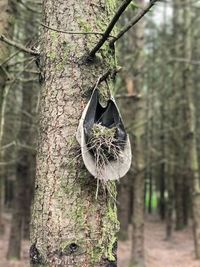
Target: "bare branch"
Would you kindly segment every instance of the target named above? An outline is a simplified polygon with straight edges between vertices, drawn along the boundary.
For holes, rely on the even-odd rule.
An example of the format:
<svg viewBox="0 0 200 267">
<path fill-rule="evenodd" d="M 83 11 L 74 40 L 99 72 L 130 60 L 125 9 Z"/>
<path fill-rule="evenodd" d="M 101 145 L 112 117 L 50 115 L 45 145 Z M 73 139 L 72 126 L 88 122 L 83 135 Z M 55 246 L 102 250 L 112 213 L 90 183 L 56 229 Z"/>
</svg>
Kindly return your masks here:
<svg viewBox="0 0 200 267">
<path fill-rule="evenodd" d="M 122 29 L 114 39 L 110 41 L 110 47 L 113 47 L 114 43 L 118 40 L 131 28 L 140 20 L 142 19 L 145 14 L 149 11 L 158 0 L 151 0 L 147 6 L 143 9 L 131 20 L 129 24 Z"/>
<path fill-rule="evenodd" d="M 92 32 L 86 32 L 72 31 L 68 31 L 60 29 L 55 28 L 51 26 L 48 26 L 43 23 L 40 23 L 42 26 L 46 28 L 57 32 L 69 34 L 75 34 L 80 35 L 78 34 L 82 35 L 80 34 L 89 35 L 93 35 L 91 34 L 95 35 L 99 35 L 103 36 L 104 33 L 100 32 L 94 32 L 96 31 Z M 113 37 L 114 38 L 113 36 L 109 36 L 109 37 Z"/>
<path fill-rule="evenodd" d="M 107 40 L 110 35 L 111 32 L 117 22 L 122 14 L 130 3 L 133 1 L 131 0 L 124 0 L 121 5 L 116 12 L 110 23 L 104 33 L 102 37 L 96 45 L 90 52 L 88 56 L 89 60 L 90 59 L 94 58 L 95 55 L 102 46 Z"/>
<path fill-rule="evenodd" d="M 16 163 L 16 158 L 15 160 L 11 160 L 6 162 L 0 162 L 0 166 L 2 166 L 11 165 Z"/>
<path fill-rule="evenodd" d="M 0 66 L 3 66 L 5 64 L 19 53 L 19 51 L 17 51 L 7 57 L 4 61 L 0 62 Z"/>
<path fill-rule="evenodd" d="M 0 150 L 1 151 L 16 145 L 16 143 L 17 142 L 13 141 L 12 142 L 1 147 Z"/>
<path fill-rule="evenodd" d="M 0 35 L 0 40 L 6 43 L 11 46 L 15 47 L 22 51 L 26 53 L 28 53 L 32 55 L 39 55 L 39 52 L 36 51 L 25 47 L 25 46 L 22 45 L 17 43 L 14 41 L 7 38 L 3 35 Z"/>
<path fill-rule="evenodd" d="M 17 141 L 13 141 L 10 143 L 5 145 L 0 148 L 0 151 L 7 149 L 13 146 L 20 148 L 22 148 L 33 151 L 35 152 L 36 150 L 35 148 L 29 145 L 21 143 Z M 5 162 L 1 162 L 0 165 L 2 164 L 3 165 L 8 164 Z"/>
<path fill-rule="evenodd" d="M 200 61 L 185 59 L 187 58 L 181 58 L 176 57 L 169 59 L 169 62 L 177 61 L 178 62 L 188 63 L 194 65 L 200 65 Z"/>
</svg>

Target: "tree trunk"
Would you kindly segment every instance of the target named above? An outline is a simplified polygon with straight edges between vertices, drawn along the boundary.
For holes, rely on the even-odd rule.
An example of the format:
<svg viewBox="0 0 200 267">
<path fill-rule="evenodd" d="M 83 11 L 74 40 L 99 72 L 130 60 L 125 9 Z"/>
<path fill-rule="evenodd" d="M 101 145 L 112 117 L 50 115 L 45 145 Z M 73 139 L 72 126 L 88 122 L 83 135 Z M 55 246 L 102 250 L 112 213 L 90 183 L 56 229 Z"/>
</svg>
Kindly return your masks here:
<svg viewBox="0 0 200 267">
<path fill-rule="evenodd" d="M 171 145 L 170 141 L 169 144 L 167 148 L 167 155 L 170 155 L 169 153 L 171 152 L 171 158 L 170 156 L 171 161 L 172 162 L 168 163 L 168 167 L 167 184 L 167 190 L 168 194 L 166 206 L 166 240 L 168 240 L 171 238 L 173 229 L 173 220 L 174 202 L 174 167 L 173 162 L 175 161 L 174 158 L 173 151 L 170 150 Z M 169 109 L 170 111 L 170 108 Z M 171 119 L 170 120 L 171 122 Z"/>
<path fill-rule="evenodd" d="M 133 204 L 132 227 L 132 246 L 131 253 L 130 266 L 139 267 L 144 267 L 144 186 L 145 182 L 144 175 L 145 166 L 144 161 L 144 136 L 145 128 L 143 123 L 145 116 L 144 103 L 145 103 L 144 99 L 139 99 L 135 103 L 134 125 L 136 125 L 134 132 L 135 168 L 134 176 L 133 195 Z M 133 73 L 135 73 L 133 80 L 136 95 L 142 94 L 143 88 L 143 77 L 144 57 L 143 53 L 144 39 L 144 23 L 140 22 L 135 29 L 135 38 L 134 42 L 135 44 L 134 48 L 136 52 Z M 144 5 L 144 0 L 137 1 L 141 6 Z"/>
<path fill-rule="evenodd" d="M 183 208 L 184 206 L 183 202 L 184 174 L 185 169 L 184 158 L 185 149 L 183 146 L 184 138 L 182 132 L 184 132 L 179 130 L 175 132 L 175 141 L 172 148 L 173 150 L 174 157 L 178 164 L 177 168 L 174 168 L 174 188 L 175 192 L 174 199 L 175 203 L 176 219 L 176 230 L 181 230 L 184 226 L 184 212 Z M 183 65 L 179 62 L 175 62 L 174 65 L 173 88 L 175 101 L 173 113 L 176 115 L 172 118 L 173 122 L 173 127 L 177 127 L 177 125 L 183 127 L 183 115 L 185 107 L 182 100 L 183 96 L 182 90 L 183 86 L 182 75 Z M 184 42 L 182 24 L 183 26 L 182 6 L 181 8 L 182 2 L 181 0 L 175 0 L 173 4 L 173 34 L 174 40 L 173 57 L 183 57 L 183 44 Z"/>
<path fill-rule="evenodd" d="M 105 46 L 94 60 L 86 61 L 84 57 L 97 41 L 100 36 L 90 35 L 63 34 L 49 29 L 44 29 L 43 35 L 42 54 L 44 85 L 42 91 L 40 107 L 40 128 L 35 189 L 35 196 L 32 214 L 30 255 L 32 264 L 40 266 L 53 266 L 84 267 L 116 266 L 116 233 L 119 227 L 115 203 L 116 191 L 114 182 L 110 182 L 106 185 L 109 190 L 100 189 L 96 200 L 97 182 L 87 171 L 80 156 L 80 149 L 75 137 L 80 117 L 93 87 L 100 76 L 115 65 L 113 52 Z M 114 1 L 77 1 L 73 0 L 67 1 L 58 1 L 48 0 L 43 2 L 44 12 L 44 23 L 52 27 L 74 31 L 104 31 L 116 7 Z M 112 83 L 102 83 L 99 87 L 104 101 L 108 95 L 108 88 Z"/>
<path fill-rule="evenodd" d="M 132 224 L 133 228 L 132 233 L 132 246 L 131 259 L 130 266 L 137 267 L 144 267 L 144 157 L 143 153 L 144 149 L 144 127 L 142 126 L 137 128 L 135 131 L 135 149 L 134 147 L 135 153 L 135 167 L 134 178 L 133 207 Z M 135 112 L 135 118 L 137 122 L 143 121 L 144 117 L 143 111 L 144 109 L 144 104 L 143 100 L 139 100 L 136 105 L 137 105 Z"/>
<path fill-rule="evenodd" d="M 196 132 L 196 115 L 193 94 L 192 68 L 190 64 L 186 62 L 183 75 L 184 87 L 187 99 L 188 108 L 187 111 L 187 121 L 188 131 L 187 135 L 189 147 L 189 163 L 191 174 L 193 179 L 192 198 L 193 210 L 194 232 L 195 247 L 196 257 L 200 260 L 200 208 L 199 210 L 200 204 L 200 187 L 199 166 L 197 149 Z M 185 35 L 184 52 L 184 56 L 189 62 L 192 58 L 192 33 L 191 24 L 192 20 L 191 15 L 191 6 L 187 4 L 187 0 L 184 0 L 184 30 Z"/>
<path fill-rule="evenodd" d="M 184 221 L 183 198 L 183 174 L 177 173 L 176 171 L 175 182 L 175 200 L 176 218 L 176 230 L 180 230 L 183 229 L 184 225 Z"/>
<path fill-rule="evenodd" d="M 32 180 L 34 171 L 33 167 L 35 162 L 35 151 L 33 147 L 33 138 L 35 133 L 34 124 L 34 120 L 35 110 L 33 113 L 33 107 L 35 104 L 35 99 L 36 91 L 38 88 L 38 80 L 34 86 L 32 80 L 34 75 L 26 71 L 26 64 L 25 67 L 23 61 L 26 56 L 24 53 L 20 53 L 20 57 L 23 63 L 18 63 L 17 68 L 23 81 L 26 79 L 31 81 L 24 83 L 18 80 L 16 90 L 21 91 L 21 105 L 18 120 L 20 123 L 18 131 L 16 131 L 16 153 L 17 157 L 16 166 L 16 178 L 14 192 L 14 201 L 11 224 L 11 228 L 7 256 L 8 259 L 20 259 L 21 245 L 21 241 L 24 236 L 24 230 L 26 227 L 26 238 L 29 233 L 30 214 L 31 198 L 31 186 L 33 186 Z M 34 23 L 38 15 L 34 15 L 34 22 L 33 19 L 33 12 L 29 11 L 26 13 L 23 6 L 17 5 L 17 17 L 15 23 L 15 31 L 18 35 L 14 37 L 19 41 L 17 42 L 26 43 L 32 41 L 32 40 L 37 28 Z M 30 69 L 34 70 L 35 63 L 31 61 L 28 64 Z M 24 24 L 27 20 L 30 24 Z M 27 224 L 25 227 L 25 216 Z M 16 62 L 19 58 L 17 57 L 15 58 Z M 18 75 L 17 71 L 14 75 Z"/>
<path fill-rule="evenodd" d="M 132 173 L 129 173 L 126 178 L 123 179 L 120 184 L 118 192 L 118 200 L 119 204 L 118 211 L 118 217 L 120 222 L 120 226 L 119 239 L 124 241 L 128 239 L 128 235 L 129 217 L 131 212 L 130 208 L 131 206 L 130 202 L 131 192 L 130 187 L 131 189 L 130 180 L 130 176 L 132 176 Z"/>
<path fill-rule="evenodd" d="M 2 148 L 4 143 L 3 141 L 4 137 L 5 114 L 5 105 L 4 105 L 6 101 L 7 92 L 5 88 L 7 79 L 8 79 L 7 74 L 8 67 L 6 61 L 10 53 L 10 49 L 9 48 L 5 43 L 1 42 L 0 43 L 0 62 L 1 66 L 0 71 L 0 114 L 1 112 L 0 121 L 0 161 L 4 161 L 4 156 L 5 152 Z M 0 3 L 0 30 L 1 34 L 5 34 L 12 32 L 13 26 L 12 28 L 11 22 L 13 10 L 13 3 L 10 2 L 12 1 L 6 0 L 2 0 Z M 2 219 L 2 215 L 4 203 L 5 183 L 5 169 L 2 165 L 0 172 L 0 234 L 4 233 L 4 229 Z"/>
</svg>

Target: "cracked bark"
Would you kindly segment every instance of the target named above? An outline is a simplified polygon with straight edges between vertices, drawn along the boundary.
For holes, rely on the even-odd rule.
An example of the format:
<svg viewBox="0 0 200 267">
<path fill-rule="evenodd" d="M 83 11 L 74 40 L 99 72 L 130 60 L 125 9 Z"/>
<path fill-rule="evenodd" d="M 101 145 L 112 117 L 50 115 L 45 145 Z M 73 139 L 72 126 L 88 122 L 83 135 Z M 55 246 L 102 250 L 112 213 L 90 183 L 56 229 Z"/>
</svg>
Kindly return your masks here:
<svg viewBox="0 0 200 267">
<path fill-rule="evenodd" d="M 41 66 L 43 71 L 44 83 L 41 95 L 40 112 L 40 131 L 38 143 L 37 165 L 34 202 L 32 214 L 31 233 L 31 245 L 30 254 L 32 265 L 37 266 L 52 266 L 85 267 L 116 266 L 116 234 L 118 227 L 115 202 L 105 189 L 100 188 L 97 200 L 95 199 L 96 189 L 96 181 L 86 170 L 80 156 L 80 149 L 75 138 L 76 131 L 81 114 L 87 102 L 90 90 L 96 82 L 99 76 L 103 74 L 109 68 L 115 67 L 112 53 L 105 46 L 91 64 L 83 64 L 80 60 L 94 45 L 99 36 L 79 35 L 70 35 L 49 30 L 44 28 L 43 36 Z M 56 28 L 60 28 L 73 31 L 94 30 L 104 30 L 115 10 L 114 1 L 77 1 L 73 0 L 67 1 L 60 1 L 47 0 L 43 2 L 44 8 L 44 25 L 51 25 Z M 100 90 L 105 98 L 109 90 L 105 82 L 100 84 Z M 114 196 L 116 193 L 115 184 L 110 182 L 109 186 Z M 111 82 L 107 83 L 112 86 Z"/>
</svg>

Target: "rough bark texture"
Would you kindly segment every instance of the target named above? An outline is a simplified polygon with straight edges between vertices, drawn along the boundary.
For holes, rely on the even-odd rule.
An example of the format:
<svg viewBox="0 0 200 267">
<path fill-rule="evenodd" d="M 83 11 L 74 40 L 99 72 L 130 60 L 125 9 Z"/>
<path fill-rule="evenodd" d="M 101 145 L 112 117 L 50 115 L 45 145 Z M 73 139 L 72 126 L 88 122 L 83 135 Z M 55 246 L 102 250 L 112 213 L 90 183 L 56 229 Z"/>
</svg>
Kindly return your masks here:
<svg viewBox="0 0 200 267">
<path fill-rule="evenodd" d="M 99 76 L 106 72 L 108 68 L 113 68 L 115 64 L 113 57 L 113 51 L 109 51 L 107 47 L 103 47 L 95 59 L 91 62 L 86 62 L 83 57 L 100 37 L 93 35 L 69 35 L 45 29 L 43 33 L 42 57 L 44 84 L 42 91 L 40 107 L 40 129 L 35 189 L 35 196 L 32 214 L 32 223 L 30 255 L 32 264 L 40 266 L 96 267 L 103 266 L 116 266 L 116 233 L 119 227 L 117 218 L 115 201 L 116 189 L 114 183 L 108 183 L 109 191 L 101 186 L 96 200 L 97 181 L 89 174 L 85 168 L 80 155 L 80 149 L 75 137 L 78 124 L 81 114 L 91 93 L 92 88 L 98 80 Z M 81 0 L 60 1 L 47 0 L 43 2 L 45 24 L 58 28 L 75 31 L 104 31 L 116 7 L 114 1 L 93 1 Z M 108 86 L 103 82 L 100 87 L 104 100 L 108 93 Z"/>
</svg>

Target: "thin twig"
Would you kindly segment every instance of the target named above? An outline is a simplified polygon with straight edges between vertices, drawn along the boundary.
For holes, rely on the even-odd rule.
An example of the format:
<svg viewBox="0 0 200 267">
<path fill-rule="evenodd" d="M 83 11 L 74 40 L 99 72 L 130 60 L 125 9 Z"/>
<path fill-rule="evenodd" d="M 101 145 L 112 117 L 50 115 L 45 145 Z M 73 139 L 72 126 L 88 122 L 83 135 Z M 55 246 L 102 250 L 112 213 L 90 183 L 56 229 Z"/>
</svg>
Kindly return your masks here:
<svg viewBox="0 0 200 267">
<path fill-rule="evenodd" d="M 92 32 L 88 32 L 72 31 L 68 31 L 60 29 L 55 28 L 51 26 L 48 26 L 43 23 L 40 23 L 42 26 L 53 31 L 64 33 L 69 34 L 75 34 L 80 35 L 78 34 L 82 35 L 80 34 L 89 35 L 93 35 L 91 34 L 96 35 L 101 35 L 101 36 L 105 33 L 99 32 L 94 32 L 96 31 Z M 109 37 L 113 37 L 114 38 L 113 36 L 109 36 Z"/>
<path fill-rule="evenodd" d="M 17 51 L 7 57 L 4 61 L 0 62 L 0 66 L 3 66 L 5 64 L 19 53 L 19 51 Z"/>
<path fill-rule="evenodd" d="M 0 150 L 1 151 L 11 147 L 14 145 L 15 147 L 16 143 L 17 142 L 13 141 L 12 142 L 1 147 Z"/>
<path fill-rule="evenodd" d="M 0 40 L 8 44 L 9 45 L 10 45 L 17 48 L 22 51 L 26 53 L 28 53 L 32 55 L 39 55 L 39 52 L 36 51 L 31 49 L 27 48 L 24 46 L 18 43 L 17 43 L 14 41 L 7 38 L 3 35 L 0 35 Z"/>
<path fill-rule="evenodd" d="M 113 47 L 114 43 L 118 40 L 131 28 L 140 20 L 142 19 L 145 14 L 149 11 L 158 0 L 151 0 L 147 6 L 143 9 L 131 20 L 129 24 L 122 29 L 114 39 L 109 42 L 110 47 Z"/>
<path fill-rule="evenodd" d="M 36 70 L 32 69 L 24 69 L 23 72 L 27 73 L 36 74 L 40 74 L 40 72 Z M 17 73 L 21 70 L 18 69 L 16 69 L 11 72 L 17 72 Z"/>
<path fill-rule="evenodd" d="M 116 12 L 114 16 L 109 24 L 106 29 L 102 37 L 96 45 L 90 52 L 88 56 L 88 58 L 94 58 L 95 55 L 102 46 L 107 40 L 110 35 L 111 32 L 117 22 L 122 14 L 130 3 L 133 1 L 131 0 L 124 0 L 121 5 Z"/>
</svg>

